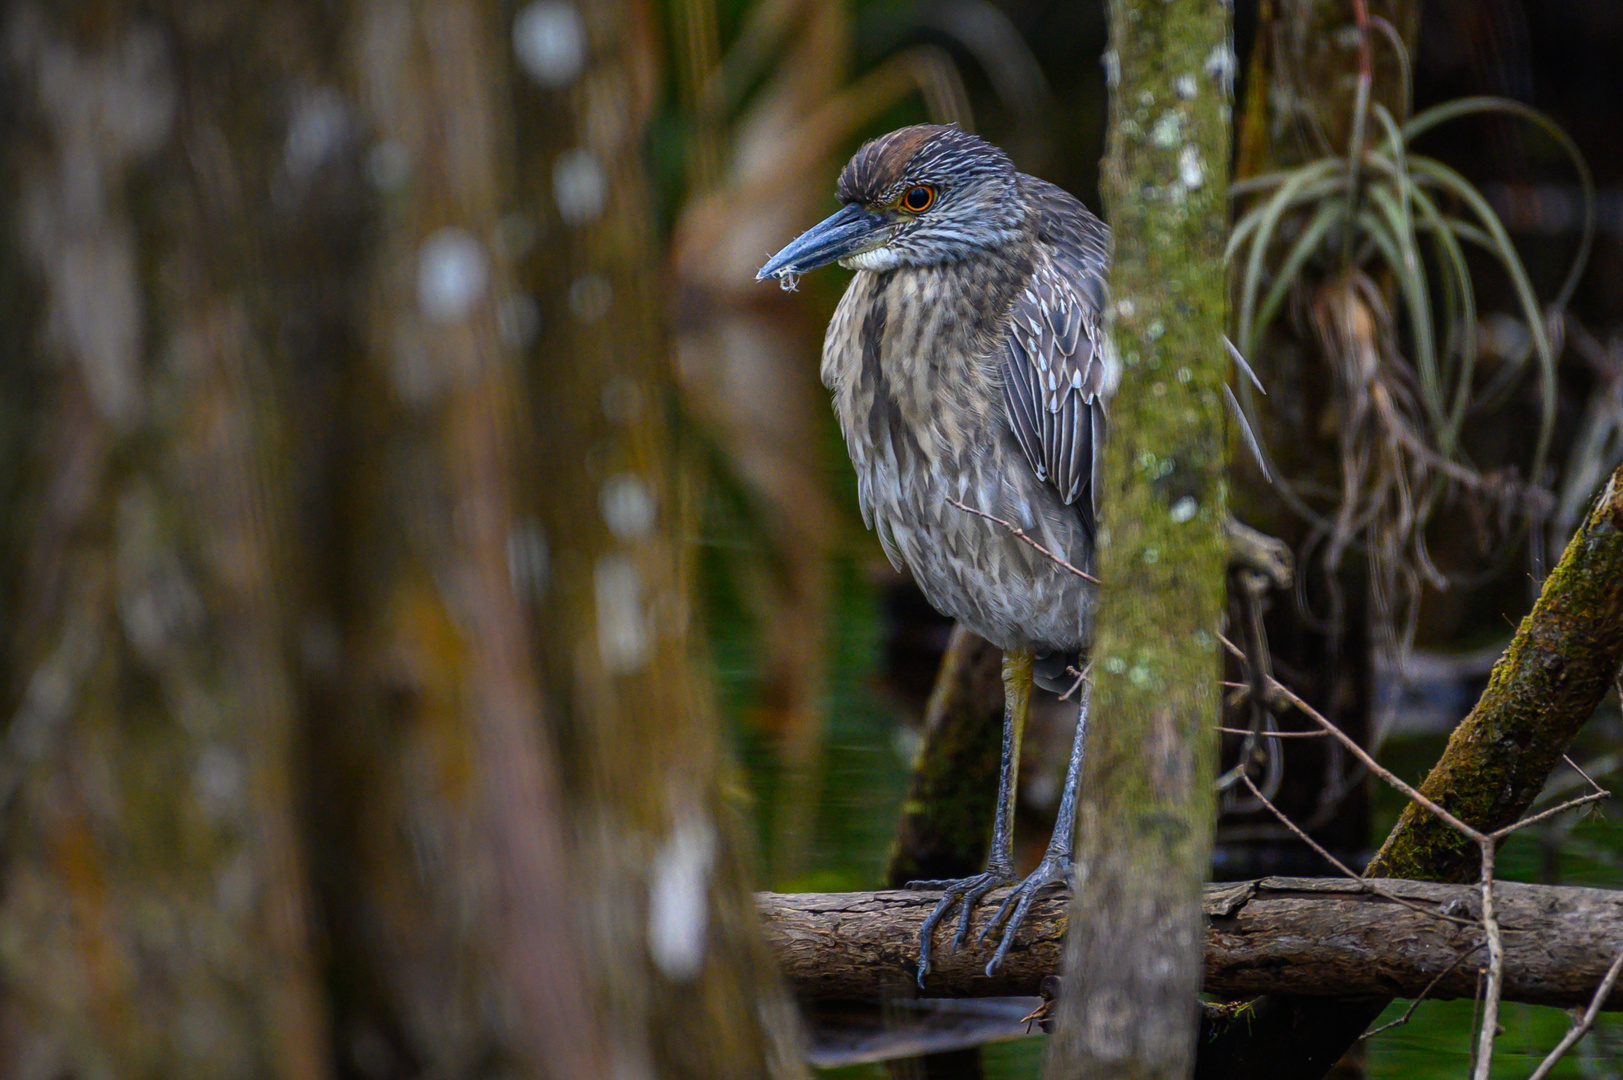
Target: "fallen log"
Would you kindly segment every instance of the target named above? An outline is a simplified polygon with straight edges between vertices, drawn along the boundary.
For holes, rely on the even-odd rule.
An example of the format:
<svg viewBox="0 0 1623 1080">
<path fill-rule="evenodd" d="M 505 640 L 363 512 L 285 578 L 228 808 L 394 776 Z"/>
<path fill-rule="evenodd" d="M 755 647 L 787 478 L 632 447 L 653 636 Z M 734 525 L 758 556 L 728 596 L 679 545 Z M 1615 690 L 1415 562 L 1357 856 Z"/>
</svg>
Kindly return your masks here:
<svg viewBox="0 0 1623 1080">
<path fill-rule="evenodd" d="M 1207 931 L 1204 989 L 1225 999 L 1281 992 L 1313 997 L 1417 997 L 1436 979 L 1428 998 L 1473 997 L 1485 953 L 1479 926 L 1480 896 L 1475 887 L 1388 879 L 1373 884 L 1413 906 L 1366 892 L 1348 879 L 1267 878 L 1259 881 L 1208 885 L 1204 897 Z M 765 933 L 793 991 L 804 1000 L 912 996 L 919 928 L 940 895 L 929 891 L 885 891 L 870 893 L 756 895 Z M 1623 943 L 1623 891 L 1502 883 L 1495 887 L 1506 948 L 1505 1000 L 1566 1007 L 1588 1002 Z M 950 950 L 950 928 L 939 931 L 937 960 L 925 983 L 925 996 L 969 997 L 1035 995 L 1043 978 L 1058 971 L 1066 927 L 1067 900 L 1055 896 L 1036 903 L 1004 965 L 993 978 L 983 973 L 991 946 Z M 1004 894 L 998 891 L 977 913 L 970 941 Z M 1622 987 L 1611 995 L 1605 1008 L 1623 1011 Z"/>
</svg>

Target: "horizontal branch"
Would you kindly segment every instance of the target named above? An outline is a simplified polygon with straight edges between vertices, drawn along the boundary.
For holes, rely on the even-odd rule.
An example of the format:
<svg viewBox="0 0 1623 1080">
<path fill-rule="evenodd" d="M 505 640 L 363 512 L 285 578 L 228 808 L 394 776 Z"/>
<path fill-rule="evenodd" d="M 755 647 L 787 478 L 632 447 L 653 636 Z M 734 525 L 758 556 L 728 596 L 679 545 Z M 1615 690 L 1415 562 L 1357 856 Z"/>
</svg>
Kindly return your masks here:
<svg viewBox="0 0 1623 1080">
<path fill-rule="evenodd" d="M 1208 920 L 1205 989 L 1226 999 L 1281 992 L 1312 997 L 1417 996 L 1436 978 L 1430 998 L 1472 997 L 1483 953 L 1456 965 L 1454 960 L 1483 941 L 1480 928 L 1458 921 L 1480 919 L 1480 897 L 1475 887 L 1385 879 L 1381 890 L 1414 906 L 1361 891 L 1359 883 L 1344 879 L 1271 878 L 1260 881 L 1207 886 L 1203 903 Z M 934 891 L 837 894 L 757 894 L 767 939 L 797 996 L 814 999 L 907 995 L 914 975 L 919 927 L 940 896 Z M 1623 942 L 1623 891 L 1502 883 L 1494 887 L 1505 950 L 1504 1000 L 1563 1007 L 1588 1003 Z M 949 927 L 942 928 L 925 992 L 934 996 L 1035 995 L 1043 978 L 1058 971 L 1066 922 L 1066 898 L 1053 896 L 1038 902 L 996 977 L 983 974 L 991 946 L 951 951 Z M 1004 893 L 998 892 L 977 912 L 976 932 Z M 1603 1007 L 1623 1011 L 1623 988 Z"/>
</svg>

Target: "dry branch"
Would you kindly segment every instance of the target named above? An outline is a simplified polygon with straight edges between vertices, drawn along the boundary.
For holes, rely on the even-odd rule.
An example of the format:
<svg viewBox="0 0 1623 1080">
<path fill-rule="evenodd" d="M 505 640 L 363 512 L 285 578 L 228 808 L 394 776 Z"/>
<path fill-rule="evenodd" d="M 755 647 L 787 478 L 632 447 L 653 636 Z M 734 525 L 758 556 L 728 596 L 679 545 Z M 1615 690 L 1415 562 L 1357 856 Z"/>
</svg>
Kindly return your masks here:
<svg viewBox="0 0 1623 1080">
<path fill-rule="evenodd" d="M 1283 992 L 1307 997 L 1418 996 L 1436 979 L 1428 998 L 1471 998 L 1483 958 L 1454 962 L 1482 942 L 1481 930 L 1441 916 L 1481 917 L 1478 888 L 1380 878 L 1375 886 L 1415 907 L 1365 892 L 1351 880 L 1272 878 L 1261 881 L 1207 886 L 1204 900 L 1207 928 L 1204 989 L 1225 998 Z M 768 940 L 796 994 L 804 998 L 873 997 L 906 993 L 913 977 L 918 927 L 939 897 L 932 891 L 837 894 L 758 894 L 757 902 Z M 1589 1003 L 1623 941 L 1623 892 L 1499 882 L 1494 895 L 1504 946 L 1503 1000 L 1568 1007 Z M 925 988 L 936 997 L 1035 994 L 1042 979 L 1058 970 L 1066 924 L 1066 900 L 1055 896 L 1038 902 L 997 977 L 985 977 L 983 949 L 942 950 Z M 1623 1011 L 1623 991 L 1613 991 L 1602 1008 Z"/>
</svg>

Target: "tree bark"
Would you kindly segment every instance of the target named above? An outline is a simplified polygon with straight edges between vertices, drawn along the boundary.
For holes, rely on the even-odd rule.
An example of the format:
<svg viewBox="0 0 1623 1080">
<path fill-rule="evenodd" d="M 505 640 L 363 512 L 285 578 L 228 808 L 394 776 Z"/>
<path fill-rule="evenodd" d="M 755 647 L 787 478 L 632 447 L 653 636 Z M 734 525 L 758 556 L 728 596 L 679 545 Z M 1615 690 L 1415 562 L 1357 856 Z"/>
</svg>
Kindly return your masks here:
<svg viewBox="0 0 1623 1080">
<path fill-rule="evenodd" d="M 1226 492 L 1222 388 L 1228 368 L 1222 345 L 1226 307 L 1222 253 L 1227 227 L 1229 9 L 1201 1 L 1115 0 L 1111 5 L 1111 127 L 1103 177 L 1106 211 L 1116 235 L 1107 319 L 1122 366 L 1105 457 L 1098 573 L 1103 581 L 1092 669 L 1098 691 L 1080 791 L 1078 881 L 1066 967 L 1076 991 L 1064 999 L 1049 1076 L 1183 1079 L 1193 1063 L 1200 967 L 1200 886 L 1210 866 L 1219 668 L 1216 634 L 1224 603 Z"/>
<path fill-rule="evenodd" d="M 1418 905 L 1420 911 L 1365 892 L 1352 880 L 1272 878 L 1258 881 L 1207 885 L 1202 903 L 1206 918 L 1204 991 L 1230 999 L 1272 992 L 1307 997 L 1392 996 L 1452 999 L 1474 997 L 1484 956 L 1481 929 L 1439 918 L 1438 911 L 1469 919 L 1479 916 L 1480 892 L 1473 886 L 1379 879 L 1379 888 Z M 757 894 L 757 902 L 768 936 L 794 992 L 803 999 L 877 998 L 911 975 L 917 930 L 939 895 L 930 892 L 892 891 L 843 894 Z M 1506 1000 L 1565 1007 L 1588 1003 L 1623 941 L 1623 893 L 1597 889 L 1505 883 L 1496 888 L 1496 904 L 1506 929 Z M 1020 940 L 994 978 L 987 978 L 975 949 L 946 954 L 926 980 L 926 994 L 948 998 L 1037 994 L 1043 979 L 1059 971 L 1068 914 L 1063 897 L 1035 904 Z M 1606 1009 L 1623 1011 L 1623 988 L 1607 999 Z"/>
<path fill-rule="evenodd" d="M 1477 704 L 1451 735 L 1442 756 L 1421 785 L 1420 792 L 1473 827 L 1488 831 L 1510 825 L 1530 806 L 1578 732 L 1591 717 L 1623 667 L 1623 470 L 1620 466 L 1601 489 L 1585 521 L 1547 581 L 1531 613 L 1524 618 Z M 1471 880 L 1478 874 L 1479 847 L 1411 802 L 1369 866 L 1367 873 L 1453 881 Z"/>
</svg>

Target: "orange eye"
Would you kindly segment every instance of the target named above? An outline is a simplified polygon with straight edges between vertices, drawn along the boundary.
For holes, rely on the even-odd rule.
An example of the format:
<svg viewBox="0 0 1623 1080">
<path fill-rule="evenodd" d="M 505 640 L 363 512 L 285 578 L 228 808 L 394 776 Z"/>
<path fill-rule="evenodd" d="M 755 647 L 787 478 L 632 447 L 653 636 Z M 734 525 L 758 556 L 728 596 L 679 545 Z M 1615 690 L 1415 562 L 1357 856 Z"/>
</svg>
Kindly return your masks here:
<svg viewBox="0 0 1623 1080">
<path fill-rule="evenodd" d="M 909 212 L 916 214 L 922 213 L 932 206 L 936 196 L 936 190 L 930 185 L 917 185 L 908 189 L 902 200 L 902 207 Z"/>
</svg>

